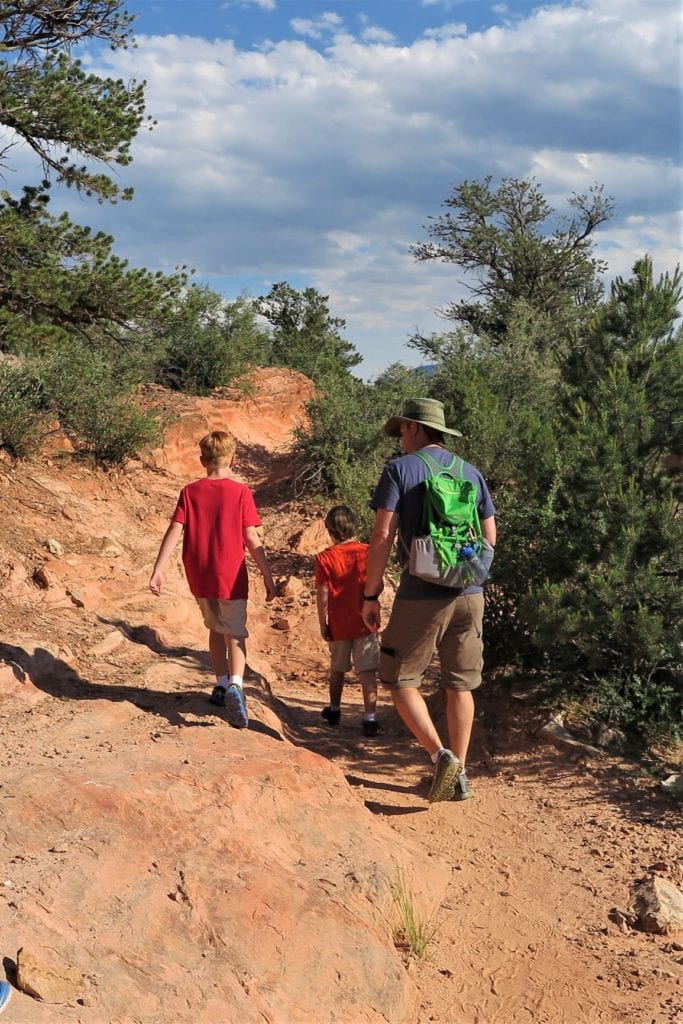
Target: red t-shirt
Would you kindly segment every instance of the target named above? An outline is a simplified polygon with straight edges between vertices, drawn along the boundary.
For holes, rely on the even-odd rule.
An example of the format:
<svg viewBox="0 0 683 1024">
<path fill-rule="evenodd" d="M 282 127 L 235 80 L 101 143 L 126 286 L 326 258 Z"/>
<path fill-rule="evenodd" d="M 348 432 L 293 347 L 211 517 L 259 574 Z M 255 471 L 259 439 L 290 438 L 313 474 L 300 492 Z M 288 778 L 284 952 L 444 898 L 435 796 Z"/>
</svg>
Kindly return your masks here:
<svg viewBox="0 0 683 1024">
<path fill-rule="evenodd" d="M 328 606 L 328 626 L 333 640 L 352 639 L 367 635 L 371 632 L 362 619 L 362 596 L 366 581 L 368 545 L 357 541 L 349 541 L 329 547 L 315 557 L 315 585 L 326 585 L 329 591 Z"/>
<path fill-rule="evenodd" d="M 189 484 L 180 493 L 173 520 L 184 525 L 182 558 L 190 590 L 196 598 L 246 599 L 248 595 L 248 582 L 243 535 L 244 527 L 261 525 L 252 494 L 248 487 L 230 478 L 212 478 L 206 477 Z"/>
</svg>

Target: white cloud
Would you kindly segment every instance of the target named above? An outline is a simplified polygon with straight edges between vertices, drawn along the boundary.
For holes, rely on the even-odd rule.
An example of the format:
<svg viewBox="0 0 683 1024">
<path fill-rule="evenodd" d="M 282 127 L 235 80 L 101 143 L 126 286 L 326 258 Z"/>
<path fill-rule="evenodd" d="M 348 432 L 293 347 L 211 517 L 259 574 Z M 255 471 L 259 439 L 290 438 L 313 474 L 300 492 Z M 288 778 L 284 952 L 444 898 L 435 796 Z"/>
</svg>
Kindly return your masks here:
<svg viewBox="0 0 683 1024">
<path fill-rule="evenodd" d="M 334 312 L 349 322 L 348 338 L 363 346 L 371 371 L 402 355 L 401 345 L 413 328 L 438 329 L 434 311 L 462 295 L 461 274 L 454 267 L 413 263 L 408 246 L 425 237 L 429 215 L 438 215 L 453 186 L 466 178 L 535 176 L 553 204 L 562 205 L 566 196 L 601 181 L 617 201 L 617 218 L 599 231 L 598 243 L 615 274 L 628 272 L 635 258 L 650 250 L 664 270 L 673 266 L 680 229 L 678 171 L 678 5 L 661 0 L 630 0 L 625 18 L 622 0 L 579 0 L 540 7 L 530 17 L 475 33 L 451 22 L 410 44 L 396 45 L 379 27 L 361 19 L 360 36 L 351 36 L 338 15 L 328 11 L 313 19 L 292 19 L 294 38 L 243 51 L 233 42 L 174 36 L 140 37 L 137 50 L 100 53 L 96 65 L 117 77 L 148 80 L 147 107 L 160 123 L 135 141 L 133 165 L 120 177 L 137 188 L 134 203 L 94 209 L 71 196 L 69 203 L 79 221 L 105 227 L 117 237 L 117 249 L 137 264 L 167 269 L 182 261 L 196 267 L 205 280 L 233 282 L 238 292 L 246 281 L 305 280 L 329 295 Z M 324 53 L 308 42 L 326 36 Z"/>
<path fill-rule="evenodd" d="M 441 7 L 446 10 L 450 10 L 462 3 L 466 2 L 466 0 L 421 0 L 421 5 L 424 7 Z"/>
<path fill-rule="evenodd" d="M 222 9 L 229 9 L 238 6 L 246 8 L 250 6 L 255 6 L 267 11 L 273 11 L 277 9 L 277 0 L 229 0 L 221 5 Z"/>
<path fill-rule="evenodd" d="M 290 19 L 290 25 L 293 31 L 300 35 L 308 36 L 315 39 L 320 38 L 326 33 L 335 31 L 341 28 L 343 24 L 343 19 L 338 15 L 332 12 L 325 12 L 314 19 L 294 18 Z"/>
<path fill-rule="evenodd" d="M 463 23 L 450 22 L 438 27 L 426 29 L 423 34 L 426 39 L 443 40 L 467 35 L 467 25 Z"/>
<path fill-rule="evenodd" d="M 361 36 L 363 41 L 369 43 L 390 44 L 397 41 L 393 33 L 378 26 L 368 25 L 363 30 Z"/>
</svg>

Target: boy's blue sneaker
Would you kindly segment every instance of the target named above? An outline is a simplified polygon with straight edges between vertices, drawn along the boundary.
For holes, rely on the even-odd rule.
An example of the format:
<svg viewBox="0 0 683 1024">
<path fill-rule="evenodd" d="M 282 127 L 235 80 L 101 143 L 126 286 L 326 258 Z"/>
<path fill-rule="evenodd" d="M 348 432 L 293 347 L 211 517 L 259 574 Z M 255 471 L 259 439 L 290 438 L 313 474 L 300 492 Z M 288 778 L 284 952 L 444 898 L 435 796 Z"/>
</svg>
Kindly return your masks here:
<svg viewBox="0 0 683 1024">
<path fill-rule="evenodd" d="M 224 691 L 224 704 L 228 721 L 235 728 L 242 729 L 248 727 L 248 717 L 245 698 L 241 687 L 233 684 Z"/>
<path fill-rule="evenodd" d="M 225 702 L 226 688 L 220 685 L 216 685 L 213 690 L 209 698 L 209 702 L 220 707 L 225 707 Z"/>
<path fill-rule="evenodd" d="M 7 981 L 0 981 L 0 1014 L 6 1008 L 11 998 L 12 990 Z"/>
<path fill-rule="evenodd" d="M 450 750 L 443 749 L 435 766 L 432 783 L 427 799 L 431 803 L 450 799 L 458 778 L 462 772 L 463 767 L 460 761 Z"/>
</svg>

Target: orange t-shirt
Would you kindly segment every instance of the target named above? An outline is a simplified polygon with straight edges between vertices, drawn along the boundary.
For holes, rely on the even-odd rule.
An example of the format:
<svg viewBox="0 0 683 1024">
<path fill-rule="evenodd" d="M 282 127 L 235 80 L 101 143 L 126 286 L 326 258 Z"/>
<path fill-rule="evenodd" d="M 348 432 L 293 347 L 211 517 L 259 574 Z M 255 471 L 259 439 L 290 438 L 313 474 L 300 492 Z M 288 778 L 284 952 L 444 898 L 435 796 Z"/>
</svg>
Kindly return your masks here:
<svg viewBox="0 0 683 1024">
<path fill-rule="evenodd" d="M 357 541 L 346 541 L 327 548 L 316 556 L 315 565 L 315 585 L 325 585 L 328 589 L 328 625 L 333 640 L 354 639 L 370 633 L 362 618 L 362 597 L 366 580 L 368 545 Z"/>
</svg>

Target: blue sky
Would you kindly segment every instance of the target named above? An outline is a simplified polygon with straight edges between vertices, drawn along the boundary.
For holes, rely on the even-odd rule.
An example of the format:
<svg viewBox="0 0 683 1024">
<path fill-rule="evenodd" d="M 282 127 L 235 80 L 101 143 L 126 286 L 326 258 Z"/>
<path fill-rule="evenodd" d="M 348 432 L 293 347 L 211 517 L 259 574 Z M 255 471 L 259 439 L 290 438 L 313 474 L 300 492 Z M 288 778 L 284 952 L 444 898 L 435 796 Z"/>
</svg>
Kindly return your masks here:
<svg viewBox="0 0 683 1024">
<path fill-rule="evenodd" d="M 107 208 L 64 193 L 58 198 L 79 222 L 106 229 L 116 237 L 115 250 L 134 264 L 167 271 L 182 263 L 196 268 L 196 278 L 228 297 L 266 292 L 275 281 L 314 287 L 329 297 L 333 314 L 347 320 L 345 335 L 365 357 L 360 373 L 371 377 L 395 360 L 420 361 L 405 343 L 415 328 L 424 333 L 447 328 L 437 310 L 464 295 L 463 276 L 453 266 L 414 263 L 409 246 L 425 238 L 429 217 L 438 215 L 455 185 L 467 178 L 535 177 L 552 204 L 563 209 L 566 197 L 599 181 L 616 201 L 618 215 L 595 236 L 612 275 L 628 273 L 636 257 L 650 251 L 658 272 L 670 271 L 679 259 L 681 232 L 680 10 L 678 0 L 557 0 L 543 4 L 517 0 L 494 4 L 484 0 L 227 0 L 169 0 L 138 3 L 127 6 L 140 15 L 136 23 L 137 48 L 120 51 L 91 48 L 84 60 L 98 73 L 147 81 L 147 108 L 158 124 L 135 140 L 132 165 L 120 172 L 121 182 L 135 186 L 134 202 Z"/>
</svg>

